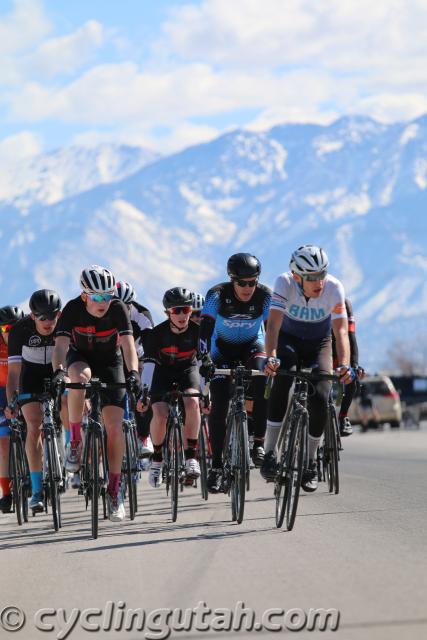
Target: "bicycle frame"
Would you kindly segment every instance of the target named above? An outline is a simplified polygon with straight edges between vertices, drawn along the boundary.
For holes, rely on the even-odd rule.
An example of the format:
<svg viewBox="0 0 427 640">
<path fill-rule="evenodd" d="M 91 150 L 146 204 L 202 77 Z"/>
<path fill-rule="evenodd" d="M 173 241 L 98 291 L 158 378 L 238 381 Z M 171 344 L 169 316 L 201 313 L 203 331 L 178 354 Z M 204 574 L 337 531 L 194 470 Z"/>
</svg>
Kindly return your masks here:
<svg viewBox="0 0 427 640">
<path fill-rule="evenodd" d="M 12 493 L 14 510 L 16 514 L 18 525 L 28 522 L 28 498 L 31 493 L 31 486 L 29 466 L 25 448 L 25 423 L 18 418 L 13 418 L 8 421 L 10 428 L 9 467 L 9 475 L 12 481 Z M 10 404 L 11 410 L 15 409 L 17 396 L 15 395 Z"/>
<path fill-rule="evenodd" d="M 224 492 L 231 496 L 232 520 L 241 525 L 244 515 L 245 495 L 250 486 L 250 461 L 248 435 L 247 414 L 245 408 L 245 383 L 255 376 L 265 376 L 263 371 L 248 369 L 239 363 L 234 369 L 215 369 L 214 376 L 231 376 L 233 384 L 233 390 L 227 417 L 227 425 L 223 451 L 223 484 Z"/>
<path fill-rule="evenodd" d="M 95 540 L 98 536 L 98 498 L 102 495 L 104 520 L 107 516 L 105 501 L 105 495 L 108 484 L 108 461 L 106 449 L 105 432 L 102 424 L 100 391 L 104 389 L 113 389 L 126 388 L 125 383 L 105 383 L 96 378 L 92 378 L 88 383 L 63 383 L 64 388 L 72 389 L 89 390 L 91 408 L 88 418 L 82 459 L 81 486 L 79 492 L 84 494 L 87 508 L 90 500 L 91 504 L 91 515 L 92 535 Z"/>
<path fill-rule="evenodd" d="M 54 530 L 58 531 L 61 526 L 61 515 L 60 494 L 65 488 L 65 478 L 58 443 L 58 436 L 60 432 L 53 419 L 54 403 L 50 389 L 50 379 L 44 379 L 44 390 L 41 394 L 25 393 L 17 396 L 18 405 L 21 400 L 33 400 L 40 403 L 42 412 L 42 426 L 41 430 L 43 439 L 43 469 L 42 473 L 43 481 L 44 505 L 46 514 L 48 510 L 48 502 L 50 501 L 52 511 Z"/>
</svg>

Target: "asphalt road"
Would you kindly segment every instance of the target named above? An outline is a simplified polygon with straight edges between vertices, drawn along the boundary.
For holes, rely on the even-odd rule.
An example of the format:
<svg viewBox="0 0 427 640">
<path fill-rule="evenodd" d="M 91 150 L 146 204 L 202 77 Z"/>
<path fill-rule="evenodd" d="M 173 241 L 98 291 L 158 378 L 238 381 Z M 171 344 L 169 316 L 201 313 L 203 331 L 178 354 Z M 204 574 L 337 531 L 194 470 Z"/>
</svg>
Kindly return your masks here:
<svg viewBox="0 0 427 640">
<path fill-rule="evenodd" d="M 69 490 L 63 502 L 63 527 L 59 534 L 53 532 L 49 515 L 38 516 L 19 529 L 12 514 L 0 517 L 1 583 L 0 638 L 33 640 L 56 638 L 167 638 L 167 624 L 178 626 L 179 612 L 167 619 L 167 612 L 154 613 L 158 608 L 193 609 L 193 630 L 172 631 L 171 637 L 225 637 L 221 630 L 240 621 L 243 630 L 232 635 L 247 637 L 271 635 L 274 624 L 286 627 L 278 635 L 288 637 L 312 619 L 311 609 L 339 610 L 337 631 L 299 630 L 297 638 L 336 638 L 345 640 L 416 639 L 427 638 L 427 430 L 392 432 L 388 429 L 380 433 L 356 434 L 345 440 L 341 464 L 341 493 L 329 496 L 323 483 L 315 494 L 303 494 L 294 530 L 290 533 L 275 528 L 272 486 L 264 483 L 257 472 L 252 472 L 252 484 L 242 525 L 231 524 L 229 501 L 224 495 L 210 496 L 208 503 L 201 502 L 198 491 L 191 488 L 181 494 L 178 521 L 174 525 L 169 518 L 169 502 L 163 489 L 149 489 L 145 472 L 139 488 L 140 511 L 135 521 L 116 524 L 102 521 L 98 541 L 90 538 L 89 514 L 84 511 L 83 498 Z M 10 633 L 3 628 L 21 623 L 20 613 L 5 607 L 18 607 L 26 616 L 23 629 Z M 243 606 L 253 610 L 257 624 L 252 632 L 245 629 L 253 613 L 238 614 Z M 144 621 L 140 611 L 131 619 L 129 609 L 146 612 Z M 335 619 L 332 611 L 328 626 Z"/>
</svg>

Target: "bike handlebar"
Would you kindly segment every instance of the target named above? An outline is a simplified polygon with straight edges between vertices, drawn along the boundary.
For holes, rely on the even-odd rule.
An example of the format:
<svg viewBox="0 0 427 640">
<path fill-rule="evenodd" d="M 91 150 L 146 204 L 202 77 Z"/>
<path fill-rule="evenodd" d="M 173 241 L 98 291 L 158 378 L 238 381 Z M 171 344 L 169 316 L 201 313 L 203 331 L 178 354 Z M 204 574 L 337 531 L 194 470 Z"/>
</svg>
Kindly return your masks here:
<svg viewBox="0 0 427 640">
<path fill-rule="evenodd" d="M 263 371 L 250 369 L 244 369 L 242 372 L 243 376 L 248 378 L 256 376 L 265 376 L 265 373 Z M 216 368 L 213 375 L 217 375 L 234 376 L 237 368 L 229 369 L 218 369 Z"/>
<path fill-rule="evenodd" d="M 184 392 L 177 389 L 176 390 L 172 390 L 168 392 L 162 396 L 162 400 L 166 402 L 170 399 L 182 398 L 187 397 L 195 397 L 202 398 L 203 394 L 200 392 Z"/>
<path fill-rule="evenodd" d="M 79 382 L 72 383 L 72 382 L 63 383 L 63 388 L 74 389 L 93 389 L 97 390 L 112 389 L 126 389 L 126 382 L 110 382 L 106 383 L 96 379 L 85 383 Z"/>
<path fill-rule="evenodd" d="M 317 373 L 310 369 L 300 369 L 295 371 L 282 369 L 278 369 L 275 375 L 291 377 L 295 379 L 299 378 L 310 382 L 317 381 L 339 381 L 339 376 L 335 374 Z M 264 397 L 267 400 L 270 396 L 275 376 L 268 376 Z"/>
</svg>

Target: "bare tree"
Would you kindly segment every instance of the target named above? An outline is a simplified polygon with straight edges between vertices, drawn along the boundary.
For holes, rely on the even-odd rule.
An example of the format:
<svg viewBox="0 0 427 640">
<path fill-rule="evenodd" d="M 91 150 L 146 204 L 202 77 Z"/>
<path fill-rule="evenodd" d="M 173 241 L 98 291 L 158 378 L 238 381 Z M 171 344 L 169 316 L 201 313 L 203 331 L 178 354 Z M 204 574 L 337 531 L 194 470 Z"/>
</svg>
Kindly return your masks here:
<svg viewBox="0 0 427 640">
<path fill-rule="evenodd" d="M 401 375 L 409 376 L 418 375 L 427 375 L 427 334 L 421 334 L 410 340 L 402 341 L 398 341 L 387 351 L 388 363 L 388 368 Z"/>
</svg>

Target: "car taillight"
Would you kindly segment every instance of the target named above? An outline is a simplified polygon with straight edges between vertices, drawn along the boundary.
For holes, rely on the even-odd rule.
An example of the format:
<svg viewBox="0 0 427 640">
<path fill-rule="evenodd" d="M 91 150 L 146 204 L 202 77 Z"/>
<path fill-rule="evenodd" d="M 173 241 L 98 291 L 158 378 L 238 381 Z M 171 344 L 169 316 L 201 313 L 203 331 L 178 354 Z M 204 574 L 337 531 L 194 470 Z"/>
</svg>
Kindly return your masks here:
<svg viewBox="0 0 427 640">
<path fill-rule="evenodd" d="M 397 391 L 390 391 L 392 392 L 387 392 L 383 394 L 383 397 L 392 398 L 396 400 L 399 399 L 399 395 Z"/>
</svg>

